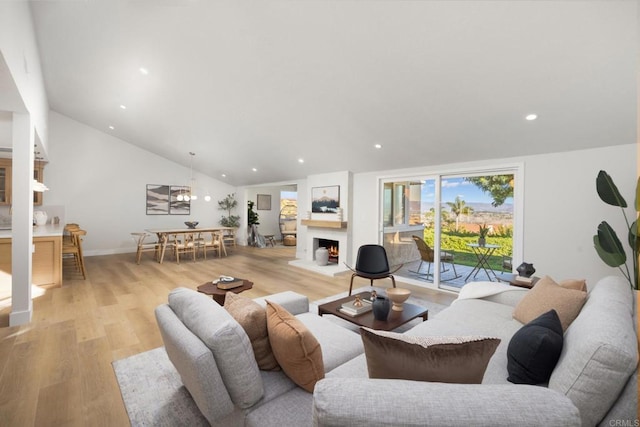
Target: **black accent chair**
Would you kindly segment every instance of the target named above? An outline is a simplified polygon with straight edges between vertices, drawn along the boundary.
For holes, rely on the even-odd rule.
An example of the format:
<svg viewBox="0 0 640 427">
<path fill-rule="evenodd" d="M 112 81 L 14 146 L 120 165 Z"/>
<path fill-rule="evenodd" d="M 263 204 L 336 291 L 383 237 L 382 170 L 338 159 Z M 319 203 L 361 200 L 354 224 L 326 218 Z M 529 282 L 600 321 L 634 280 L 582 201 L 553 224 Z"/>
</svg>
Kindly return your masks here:
<svg viewBox="0 0 640 427">
<path fill-rule="evenodd" d="M 369 244 L 359 247 L 355 269 L 344 263 L 353 273 L 351 277 L 349 292 L 349 297 L 352 293 L 353 281 L 356 276 L 365 278 L 370 280 L 371 287 L 373 285 L 373 281 L 378 279 L 391 278 L 394 289 L 396 286 L 395 279 L 392 274 L 399 270 L 402 266 L 402 264 L 392 271 L 390 269 L 386 252 L 383 246 L 375 244 Z"/>
</svg>

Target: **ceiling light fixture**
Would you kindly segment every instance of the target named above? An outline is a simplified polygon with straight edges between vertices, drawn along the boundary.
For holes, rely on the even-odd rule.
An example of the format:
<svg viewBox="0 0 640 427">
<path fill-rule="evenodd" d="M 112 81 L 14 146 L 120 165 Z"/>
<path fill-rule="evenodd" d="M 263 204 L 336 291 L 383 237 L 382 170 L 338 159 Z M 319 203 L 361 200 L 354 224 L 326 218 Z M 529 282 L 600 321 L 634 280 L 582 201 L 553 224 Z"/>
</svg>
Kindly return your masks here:
<svg viewBox="0 0 640 427">
<path fill-rule="evenodd" d="M 144 68 L 145 67 L 140 67 L 139 69 L 140 73 L 144 75 L 148 75 L 149 73 L 148 69 Z"/>
<path fill-rule="evenodd" d="M 254 172 L 257 172 L 257 168 L 252 168 L 253 173 Z"/>
<path fill-rule="evenodd" d="M 303 158 L 299 158 L 298 161 L 298 162 L 302 164 L 303 162 L 304 164 L 304 159 Z"/>
<path fill-rule="evenodd" d="M 382 147 L 382 145 L 380 144 L 376 144 L 373 146 L 377 149 L 381 149 Z"/>
<path fill-rule="evenodd" d="M 114 130 L 116 128 L 112 125 L 110 125 L 109 128 L 110 130 Z"/>
<path fill-rule="evenodd" d="M 122 104 L 121 103 L 120 108 L 124 110 L 124 109 L 128 108 L 124 105 Z"/>
<path fill-rule="evenodd" d="M 536 120 L 538 118 L 537 114 L 528 114 L 525 118 L 526 120 L 531 121 Z"/>
<path fill-rule="evenodd" d="M 224 173 L 223 174 L 222 172 L 221 177 L 226 178 L 227 175 Z"/>
<path fill-rule="evenodd" d="M 196 153 L 192 152 L 189 152 L 190 158 L 190 175 L 188 185 L 182 188 L 187 188 L 186 192 L 181 189 L 179 194 L 175 197 L 179 201 L 184 201 L 197 200 L 198 197 L 195 191 L 196 189 L 195 180 L 193 177 L 193 159 Z M 211 200 L 211 198 L 208 194 L 204 198 L 207 202 Z"/>
</svg>

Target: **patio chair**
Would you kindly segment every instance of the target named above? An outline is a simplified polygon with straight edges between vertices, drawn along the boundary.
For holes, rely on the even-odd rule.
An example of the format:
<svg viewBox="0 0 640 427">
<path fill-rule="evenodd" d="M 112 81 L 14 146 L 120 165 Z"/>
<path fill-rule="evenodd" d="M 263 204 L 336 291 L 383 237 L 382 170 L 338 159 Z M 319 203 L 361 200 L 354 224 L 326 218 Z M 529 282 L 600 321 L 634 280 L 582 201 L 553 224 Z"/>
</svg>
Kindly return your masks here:
<svg viewBox="0 0 640 427">
<path fill-rule="evenodd" d="M 393 274 L 401 268 L 403 264 L 399 265 L 392 272 L 390 269 L 386 252 L 383 246 L 372 244 L 360 246 L 358 252 L 355 269 L 344 263 L 353 273 L 351 277 L 349 292 L 349 296 L 352 294 L 353 282 L 356 276 L 365 278 L 370 280 L 370 285 L 373 286 L 373 281 L 378 279 L 391 278 L 394 289 L 396 285 Z"/>
<path fill-rule="evenodd" d="M 421 237 L 413 235 L 412 238 L 416 244 L 416 245 L 421 257 L 420 263 L 416 271 L 410 271 L 410 272 L 426 278 L 433 275 L 430 271 L 431 265 L 435 259 L 435 252 Z M 442 251 L 440 252 L 441 274 L 450 270 L 446 268 L 445 263 L 451 264 L 454 273 L 454 277 L 447 280 L 451 280 L 460 277 L 456 270 L 454 260 L 454 253 L 450 252 Z M 427 272 L 425 273 L 421 272 L 422 265 L 426 262 L 427 264 Z"/>
</svg>

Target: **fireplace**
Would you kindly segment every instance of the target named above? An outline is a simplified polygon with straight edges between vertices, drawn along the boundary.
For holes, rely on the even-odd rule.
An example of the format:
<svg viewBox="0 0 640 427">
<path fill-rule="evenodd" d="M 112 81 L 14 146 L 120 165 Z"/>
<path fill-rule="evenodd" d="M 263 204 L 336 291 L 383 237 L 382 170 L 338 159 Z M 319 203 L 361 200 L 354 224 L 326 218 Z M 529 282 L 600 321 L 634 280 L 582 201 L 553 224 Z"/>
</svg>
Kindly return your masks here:
<svg viewBox="0 0 640 427">
<path fill-rule="evenodd" d="M 323 247 L 327 249 L 329 253 L 329 264 L 338 264 L 339 260 L 339 241 L 321 238 L 314 238 L 314 255 L 317 248 Z"/>
</svg>

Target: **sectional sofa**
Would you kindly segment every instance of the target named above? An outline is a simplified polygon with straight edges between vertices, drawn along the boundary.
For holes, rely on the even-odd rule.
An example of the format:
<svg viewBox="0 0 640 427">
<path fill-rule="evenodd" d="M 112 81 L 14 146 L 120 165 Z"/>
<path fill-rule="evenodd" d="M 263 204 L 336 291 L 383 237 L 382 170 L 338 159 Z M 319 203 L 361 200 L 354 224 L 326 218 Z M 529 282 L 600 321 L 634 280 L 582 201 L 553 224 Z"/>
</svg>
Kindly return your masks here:
<svg viewBox="0 0 640 427">
<path fill-rule="evenodd" d="M 255 300 L 264 307 L 266 300 L 279 304 L 296 317 L 313 335 L 320 345 L 324 367 L 324 378 L 316 382 L 313 394 L 298 386 L 282 371 L 265 371 L 258 368 L 250 339 L 237 321 L 222 307 L 203 295 L 185 288 L 177 288 L 170 293 L 167 303 L 156 308 L 156 316 L 167 353 L 201 412 L 211 425 L 230 426 L 308 426 L 315 425 L 348 426 L 434 425 L 463 426 L 594 426 L 637 425 L 637 371 L 638 353 L 634 293 L 622 278 L 610 276 L 591 286 L 584 306 L 564 334 L 564 347 L 547 385 L 524 385 L 507 382 L 507 351 L 510 340 L 524 325 L 513 318 L 514 306 L 531 291 L 516 288 L 478 298 L 462 298 L 429 320 L 410 329 L 404 334 L 418 337 L 474 335 L 495 337 L 501 340 L 486 368 L 481 384 L 455 384 L 436 382 L 370 378 L 360 335 L 310 311 L 307 297 L 291 292 L 286 292 Z"/>
</svg>

